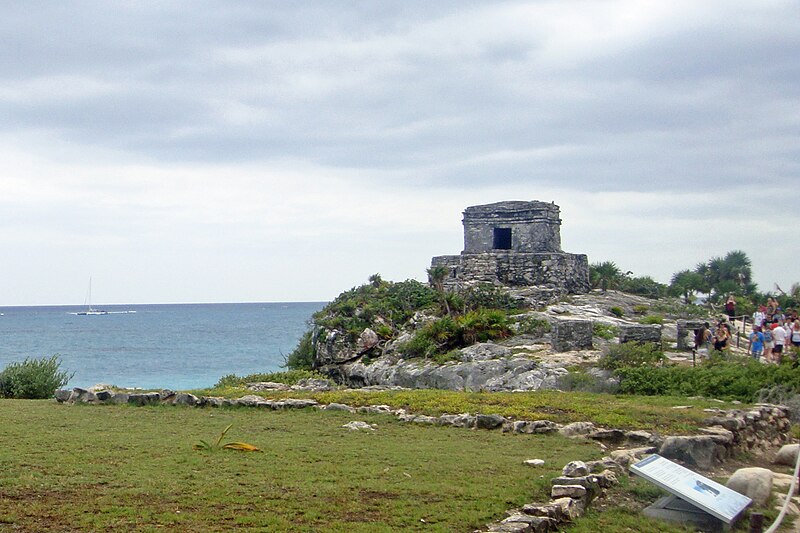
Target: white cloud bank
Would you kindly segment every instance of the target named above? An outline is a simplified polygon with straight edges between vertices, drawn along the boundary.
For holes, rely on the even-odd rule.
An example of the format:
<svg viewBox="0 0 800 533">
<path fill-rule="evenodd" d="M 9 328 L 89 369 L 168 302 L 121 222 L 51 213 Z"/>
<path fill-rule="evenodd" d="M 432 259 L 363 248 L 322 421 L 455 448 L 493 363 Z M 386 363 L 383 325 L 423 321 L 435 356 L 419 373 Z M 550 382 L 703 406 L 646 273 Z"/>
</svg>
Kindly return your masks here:
<svg viewBox="0 0 800 533">
<path fill-rule="evenodd" d="M 624 269 L 666 281 L 673 272 L 737 248 L 748 252 L 761 290 L 800 281 L 797 194 L 800 183 L 800 31 L 794 2 L 510 2 L 372 3 L 358 7 L 318 1 L 279 7 L 241 1 L 224 3 L 138 2 L 110 7 L 103 2 L 59 3 L 33 10 L 22 4 L 9 6 L 0 27 L 0 244 L 3 254 L 0 305 L 80 303 L 90 273 L 98 302 L 280 301 L 329 299 L 377 271 L 389 279 L 421 278 L 432 255 L 457 253 L 462 249 L 461 212 L 466 206 L 508 199 L 553 200 L 562 207 L 562 242 L 567 251 L 588 254 L 590 261 L 614 260 Z"/>
</svg>

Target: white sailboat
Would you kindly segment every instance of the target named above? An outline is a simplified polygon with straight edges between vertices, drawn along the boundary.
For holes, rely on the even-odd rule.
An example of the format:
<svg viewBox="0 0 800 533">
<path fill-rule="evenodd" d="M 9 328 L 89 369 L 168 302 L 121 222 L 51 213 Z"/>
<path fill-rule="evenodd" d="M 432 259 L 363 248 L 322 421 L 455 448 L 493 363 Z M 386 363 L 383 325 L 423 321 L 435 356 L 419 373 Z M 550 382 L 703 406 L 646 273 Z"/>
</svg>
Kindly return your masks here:
<svg viewBox="0 0 800 533">
<path fill-rule="evenodd" d="M 96 315 L 106 315 L 109 313 L 107 311 L 93 308 L 91 302 L 92 280 L 90 276 L 88 289 L 87 294 L 84 305 L 88 306 L 86 311 L 85 311 L 74 313 L 79 316 Z"/>
</svg>

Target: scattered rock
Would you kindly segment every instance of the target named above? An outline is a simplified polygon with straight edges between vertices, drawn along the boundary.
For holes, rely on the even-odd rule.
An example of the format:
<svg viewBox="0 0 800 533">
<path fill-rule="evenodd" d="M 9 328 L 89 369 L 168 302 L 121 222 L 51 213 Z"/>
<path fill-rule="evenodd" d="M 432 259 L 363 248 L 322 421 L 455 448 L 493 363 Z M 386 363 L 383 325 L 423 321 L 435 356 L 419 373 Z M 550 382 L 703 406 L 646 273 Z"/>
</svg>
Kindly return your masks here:
<svg viewBox="0 0 800 533">
<path fill-rule="evenodd" d="M 344 404 L 336 403 L 331 403 L 323 407 L 324 410 L 337 411 L 344 411 L 354 413 L 355 409 L 351 407 Z"/>
<path fill-rule="evenodd" d="M 611 443 L 616 443 L 625 441 L 625 432 L 619 429 L 602 429 L 589 433 L 587 437 L 594 440 L 603 441 L 607 441 Z"/>
<path fill-rule="evenodd" d="M 60 389 L 55 392 L 54 396 L 57 402 L 62 403 L 66 402 L 70 400 L 72 394 L 71 390 L 64 389 Z"/>
<path fill-rule="evenodd" d="M 585 462 L 581 461 L 573 461 L 565 465 L 562 470 L 562 474 L 566 477 L 576 477 L 585 476 L 590 473 L 588 468 Z"/>
<path fill-rule="evenodd" d="M 545 461 L 540 459 L 528 459 L 530 460 L 525 460 L 524 463 L 525 464 L 529 466 L 536 467 L 543 466 L 545 463 Z"/>
<path fill-rule="evenodd" d="M 698 467 L 701 469 L 707 470 L 722 461 L 726 455 L 724 446 L 718 445 L 711 436 L 673 436 L 666 438 L 659 452 L 660 455 L 669 459 L 676 459 Z"/>
<path fill-rule="evenodd" d="M 375 424 L 371 425 L 365 422 L 361 421 L 352 421 L 340 427 L 352 430 L 350 431 L 365 430 L 374 431 L 377 427 Z"/>
<path fill-rule="evenodd" d="M 487 415 L 479 414 L 476 418 L 476 427 L 480 429 L 495 429 L 501 427 L 505 421 L 505 418 L 499 415 L 495 414 L 491 414 Z"/>
<path fill-rule="evenodd" d="M 795 466 L 797 461 L 798 454 L 800 451 L 800 444 L 788 444 L 781 447 L 776 456 L 773 462 L 776 464 L 791 466 Z"/>
<path fill-rule="evenodd" d="M 769 469 L 754 467 L 750 468 L 742 468 L 736 471 L 729 479 L 726 485 L 729 488 L 752 499 L 756 505 L 763 506 L 771 494 L 773 483 L 773 474 Z"/>
<path fill-rule="evenodd" d="M 568 437 L 583 436 L 587 435 L 595 430 L 595 425 L 591 422 L 573 422 L 562 427 L 558 430 L 561 435 Z"/>
<path fill-rule="evenodd" d="M 794 477 L 790 474 L 785 474 L 781 473 L 773 472 L 773 487 L 778 490 L 784 494 L 788 491 L 793 481 Z M 793 494 L 794 495 L 800 494 L 800 484 L 795 483 L 795 488 Z"/>
</svg>

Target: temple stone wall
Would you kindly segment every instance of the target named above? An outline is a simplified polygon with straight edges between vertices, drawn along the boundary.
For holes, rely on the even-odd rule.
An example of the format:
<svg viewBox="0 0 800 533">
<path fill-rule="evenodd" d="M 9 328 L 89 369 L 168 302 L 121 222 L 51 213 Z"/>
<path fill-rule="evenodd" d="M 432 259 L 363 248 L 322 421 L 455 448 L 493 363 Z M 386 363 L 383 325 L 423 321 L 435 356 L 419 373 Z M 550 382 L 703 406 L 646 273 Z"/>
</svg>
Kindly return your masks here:
<svg viewBox="0 0 800 533">
<path fill-rule="evenodd" d="M 477 283 L 499 283 L 511 287 L 539 286 L 562 289 L 566 293 L 586 293 L 590 290 L 587 256 L 582 254 L 552 253 L 509 253 L 498 252 L 481 254 L 464 254 L 460 256 L 440 256 L 432 258 L 432 266 L 444 266 L 450 269 L 450 274 L 445 281 L 445 288 L 454 289 L 466 282 Z"/>
<path fill-rule="evenodd" d="M 444 284 L 449 291 L 477 283 L 491 283 L 514 287 L 538 287 L 559 293 L 587 293 L 590 289 L 588 260 L 586 255 L 565 253 L 561 249 L 559 207 L 553 203 L 534 201 L 509 201 L 466 208 L 464 212 L 464 251 L 459 255 L 439 256 L 432 259 L 432 267 L 445 266 L 450 272 Z"/>
<path fill-rule="evenodd" d="M 495 251 L 495 229 L 502 229 L 510 230 L 511 240 L 509 249 L 515 252 L 561 252 L 559 208 L 556 204 L 535 201 L 529 202 L 519 202 L 514 201 L 468 207 L 464 212 L 464 254 L 486 253 Z"/>
</svg>

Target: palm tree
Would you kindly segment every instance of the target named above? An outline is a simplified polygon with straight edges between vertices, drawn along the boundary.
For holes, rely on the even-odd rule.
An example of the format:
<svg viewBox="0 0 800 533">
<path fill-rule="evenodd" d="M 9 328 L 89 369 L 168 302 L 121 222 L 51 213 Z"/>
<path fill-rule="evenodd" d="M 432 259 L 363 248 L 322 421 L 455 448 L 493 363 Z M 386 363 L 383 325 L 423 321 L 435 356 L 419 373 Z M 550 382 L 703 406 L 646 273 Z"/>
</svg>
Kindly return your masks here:
<svg viewBox="0 0 800 533">
<path fill-rule="evenodd" d="M 449 274 L 449 270 L 447 266 L 439 265 L 437 266 L 433 266 L 427 269 L 427 271 L 429 282 L 433 289 L 437 292 L 442 306 L 445 310 L 447 315 L 451 314 L 449 303 L 445 294 L 444 283 L 445 280 Z"/>
<path fill-rule="evenodd" d="M 694 271 L 688 270 L 684 270 L 674 274 L 671 279 L 670 290 L 675 295 L 679 294 L 683 296 L 685 302 L 689 303 L 692 296 L 697 292 L 702 292 L 705 282 L 702 275 Z"/>
<path fill-rule="evenodd" d="M 743 290 L 751 281 L 752 274 L 751 267 L 751 262 L 746 253 L 740 250 L 736 250 L 728 253 L 723 260 L 723 279 L 735 282 Z"/>
<path fill-rule="evenodd" d="M 593 288 L 601 288 L 602 292 L 606 292 L 607 289 L 613 289 L 618 287 L 624 276 L 622 272 L 613 261 L 606 261 L 590 265 L 590 278 Z"/>
</svg>

